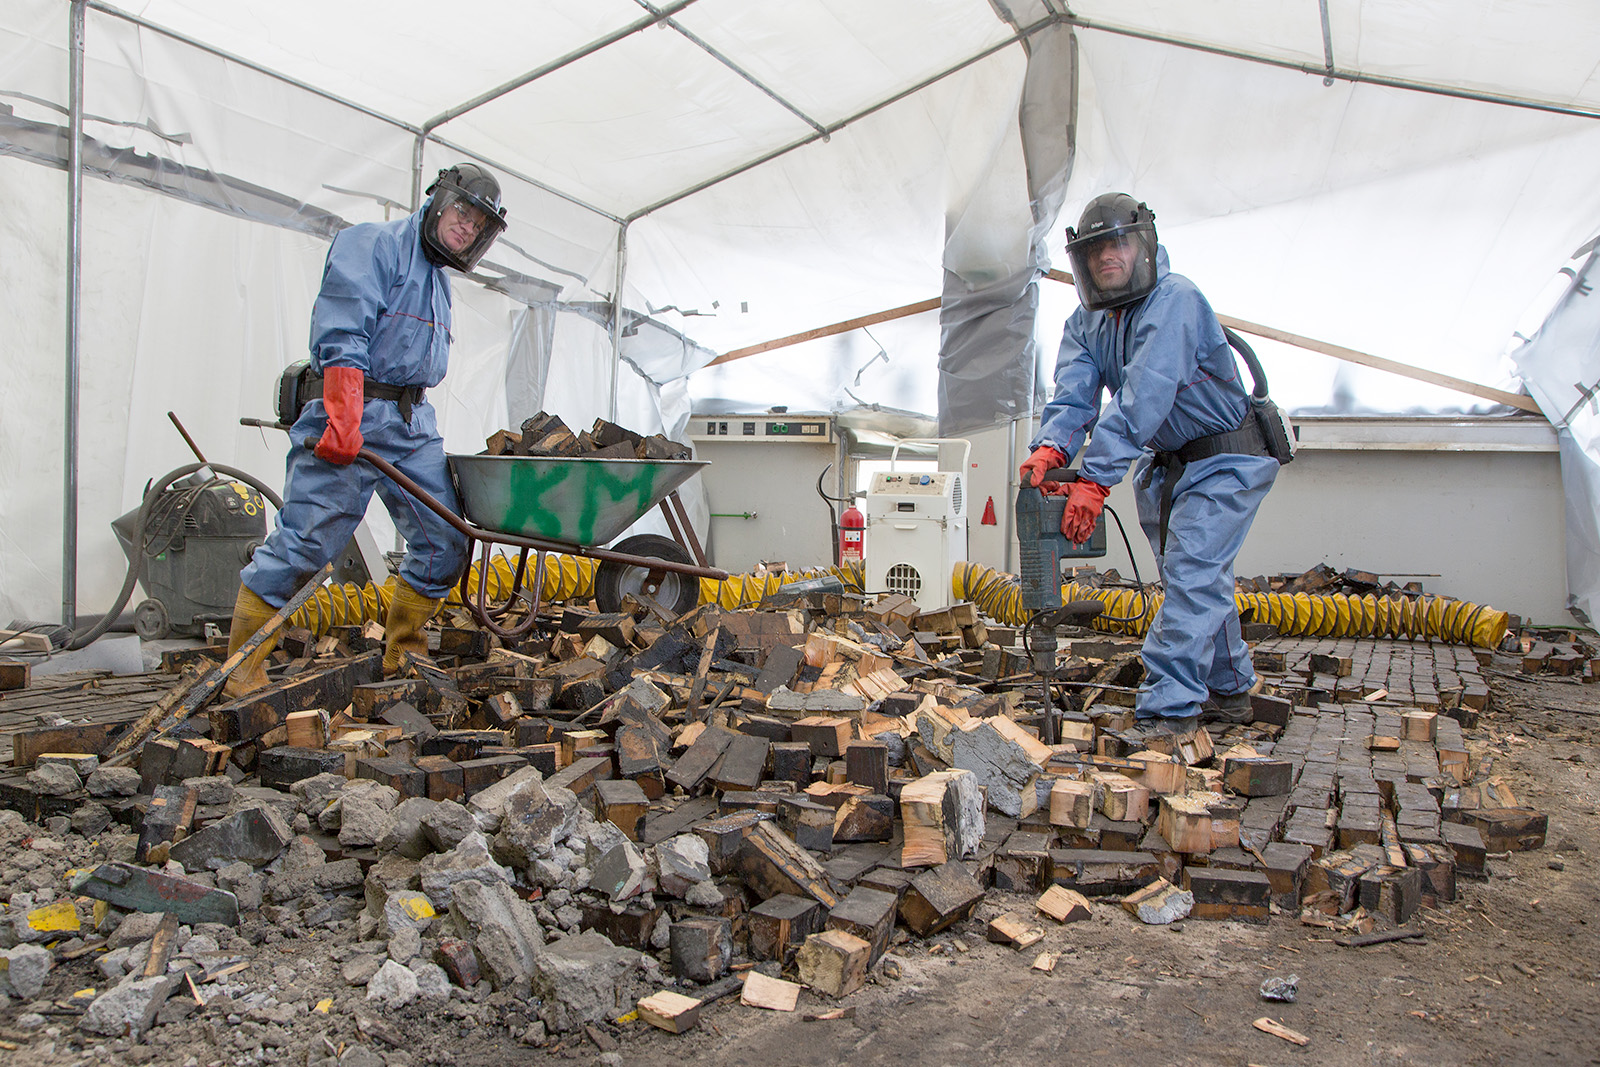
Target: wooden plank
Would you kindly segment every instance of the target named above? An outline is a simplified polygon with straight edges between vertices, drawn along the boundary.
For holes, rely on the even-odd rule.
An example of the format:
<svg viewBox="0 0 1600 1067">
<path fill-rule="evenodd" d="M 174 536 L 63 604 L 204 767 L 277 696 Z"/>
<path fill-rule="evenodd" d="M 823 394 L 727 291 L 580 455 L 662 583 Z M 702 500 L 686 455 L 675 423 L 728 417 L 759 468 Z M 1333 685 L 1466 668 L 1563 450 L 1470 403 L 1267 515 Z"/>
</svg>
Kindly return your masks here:
<svg viewBox="0 0 1600 1067">
<path fill-rule="evenodd" d="M 727 352 L 711 361 L 707 366 L 714 366 L 781 348 L 897 319 L 938 309 L 942 303 L 940 297 L 915 303 L 809 330 Z"/>
</svg>

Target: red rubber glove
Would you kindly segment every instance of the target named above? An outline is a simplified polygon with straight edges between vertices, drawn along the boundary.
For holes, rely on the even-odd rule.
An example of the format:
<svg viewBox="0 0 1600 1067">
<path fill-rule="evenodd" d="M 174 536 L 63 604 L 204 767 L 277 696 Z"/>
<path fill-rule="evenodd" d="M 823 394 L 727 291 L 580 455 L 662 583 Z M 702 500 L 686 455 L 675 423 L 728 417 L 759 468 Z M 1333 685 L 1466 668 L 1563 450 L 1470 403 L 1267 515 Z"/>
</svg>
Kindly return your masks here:
<svg viewBox="0 0 1600 1067">
<path fill-rule="evenodd" d="M 1063 491 L 1063 483 L 1042 481 L 1048 470 L 1067 467 L 1067 458 L 1055 448 L 1048 446 L 1043 446 L 1034 450 L 1019 468 L 1020 484 L 1025 487 L 1037 487 L 1047 495 L 1060 495 Z"/>
<path fill-rule="evenodd" d="M 1081 478 L 1069 484 L 1067 495 L 1067 502 L 1063 512 L 1061 531 L 1073 544 L 1082 544 L 1088 541 L 1092 535 L 1110 488 Z"/>
<path fill-rule="evenodd" d="M 364 406 L 364 374 L 360 369 L 344 367 L 327 367 L 323 373 L 323 401 L 329 424 L 315 447 L 315 453 L 318 458 L 337 465 L 349 465 L 364 444 L 360 428 Z"/>
</svg>

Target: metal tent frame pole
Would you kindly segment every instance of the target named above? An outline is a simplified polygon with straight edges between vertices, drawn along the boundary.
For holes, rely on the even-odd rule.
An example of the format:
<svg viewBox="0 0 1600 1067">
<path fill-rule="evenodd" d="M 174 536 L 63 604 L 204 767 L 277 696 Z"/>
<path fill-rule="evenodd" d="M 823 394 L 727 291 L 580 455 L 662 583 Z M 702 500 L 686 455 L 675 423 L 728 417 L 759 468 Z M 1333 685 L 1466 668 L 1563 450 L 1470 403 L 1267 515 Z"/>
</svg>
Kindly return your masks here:
<svg viewBox="0 0 1600 1067">
<path fill-rule="evenodd" d="M 76 627 L 78 526 L 81 281 L 83 173 L 82 157 L 84 61 L 86 0 L 72 0 L 69 18 L 69 108 L 66 323 L 65 330 L 64 496 L 63 509 L 62 620 L 67 627 Z"/>
</svg>

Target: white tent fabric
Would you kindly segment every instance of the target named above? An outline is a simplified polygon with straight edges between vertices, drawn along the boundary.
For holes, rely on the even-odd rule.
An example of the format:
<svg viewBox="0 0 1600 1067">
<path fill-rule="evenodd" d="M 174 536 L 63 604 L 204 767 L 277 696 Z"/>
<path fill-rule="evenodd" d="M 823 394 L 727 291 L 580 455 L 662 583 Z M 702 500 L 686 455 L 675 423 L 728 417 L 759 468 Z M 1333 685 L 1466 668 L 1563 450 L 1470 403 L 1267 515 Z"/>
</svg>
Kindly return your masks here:
<svg viewBox="0 0 1600 1067">
<path fill-rule="evenodd" d="M 577 426 L 604 415 L 643 430 L 681 431 L 692 403 L 837 409 L 861 402 L 936 414 L 940 336 L 937 312 L 695 374 L 716 353 L 948 293 L 947 276 L 971 286 L 1042 267 L 1029 228 L 1044 225 L 1047 252 L 1059 263 L 1063 228 L 1093 194 L 1120 187 L 1151 203 L 1176 269 L 1194 278 L 1220 311 L 1489 384 L 1517 388 L 1505 343 L 1530 302 L 1600 221 L 1600 87 L 1590 54 L 1600 11 L 1576 0 L 1327 0 L 1327 38 L 1317 0 L 1086 0 L 773 0 L 475 0 L 446 9 L 412 0 L 219 4 L 198 0 L 138 0 L 122 8 L 87 2 L 78 605 L 97 611 L 118 585 L 121 564 L 106 523 L 137 503 L 146 481 L 189 458 L 163 416 L 175 409 L 211 457 L 278 480 L 284 443 L 236 426 L 239 415 L 264 415 L 277 371 L 300 354 L 327 239 L 338 227 L 409 211 L 428 175 L 471 154 L 501 175 L 511 224 L 476 280 L 457 279 L 458 322 L 451 372 L 438 397 L 448 447 L 473 452 L 487 432 L 547 407 Z M 0 273 L 11 324 L 0 448 L 14 459 L 0 470 L 0 616 L 52 618 L 60 606 L 64 363 L 69 0 L 11 0 L 0 8 L 0 195 L 19 209 L 0 218 Z M 1482 407 L 1465 396 L 1262 344 L 1275 393 L 1293 406 L 1380 411 Z M 1026 87 L 1050 88 L 1076 111 L 1057 125 L 1066 185 L 1059 219 L 1040 219 L 1040 160 L 1025 157 Z M 1041 379 L 1073 300 L 1067 287 L 1039 281 Z"/>
</svg>

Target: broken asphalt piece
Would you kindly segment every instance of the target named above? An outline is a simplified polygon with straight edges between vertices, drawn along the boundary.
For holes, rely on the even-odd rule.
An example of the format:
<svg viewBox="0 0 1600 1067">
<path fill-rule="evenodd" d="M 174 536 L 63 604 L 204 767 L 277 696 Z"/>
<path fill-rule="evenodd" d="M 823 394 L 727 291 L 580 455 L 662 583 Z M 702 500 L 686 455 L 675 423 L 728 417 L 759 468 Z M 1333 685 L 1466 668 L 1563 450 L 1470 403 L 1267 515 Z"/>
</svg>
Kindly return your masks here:
<svg viewBox="0 0 1600 1067">
<path fill-rule="evenodd" d="M 1260 986 L 1260 997 L 1264 1000 L 1289 1003 L 1297 1002 L 1297 991 L 1298 975 L 1290 975 L 1282 978 L 1274 977 L 1265 979 Z"/>
</svg>

